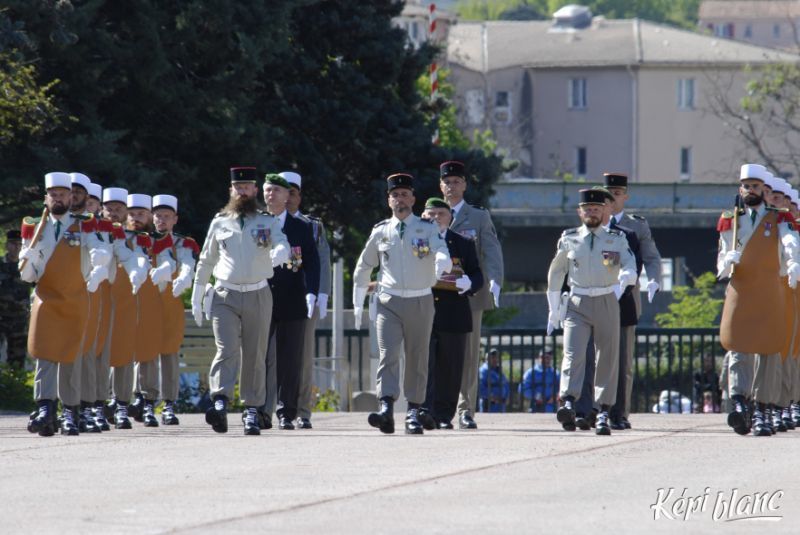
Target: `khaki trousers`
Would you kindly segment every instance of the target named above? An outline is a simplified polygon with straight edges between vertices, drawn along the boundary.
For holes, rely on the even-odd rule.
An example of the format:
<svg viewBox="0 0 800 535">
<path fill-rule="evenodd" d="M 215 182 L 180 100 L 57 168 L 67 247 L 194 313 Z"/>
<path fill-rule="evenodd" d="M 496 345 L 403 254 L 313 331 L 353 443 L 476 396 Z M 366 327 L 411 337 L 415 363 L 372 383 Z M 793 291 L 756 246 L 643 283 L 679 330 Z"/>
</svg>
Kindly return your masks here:
<svg viewBox="0 0 800 535">
<path fill-rule="evenodd" d="M 422 404 L 425 400 L 427 381 L 429 346 L 434 314 L 434 303 L 432 294 L 416 297 L 399 297 L 380 292 L 378 299 L 377 318 L 376 322 L 379 353 L 379 363 L 377 371 L 377 388 L 378 398 L 389 397 L 396 401 L 400 395 L 400 361 L 405 347 L 405 360 L 403 392 L 409 403 Z"/>
<path fill-rule="evenodd" d="M 564 326 L 564 353 L 562 363 L 560 390 L 560 397 L 571 396 L 576 399 L 580 398 L 585 372 L 585 362 L 589 338 L 594 334 L 595 348 L 595 360 L 594 401 L 600 405 L 613 405 L 615 401 L 618 381 L 620 329 L 619 305 L 613 293 L 600 296 L 570 296 Z"/>
<path fill-rule="evenodd" d="M 270 288 L 266 286 L 259 290 L 248 292 L 241 292 L 220 287 L 215 290 L 211 309 L 212 323 L 217 349 L 209 373 L 210 392 L 212 396 L 223 395 L 232 400 L 234 396 L 234 387 L 239 373 L 240 396 L 242 403 L 248 406 L 260 406 L 264 404 L 266 396 L 266 357 L 268 334 L 272 313 L 272 296 Z"/>
<path fill-rule="evenodd" d="M 755 355 L 733 351 L 729 351 L 726 356 L 728 359 L 728 382 L 729 400 L 738 394 L 749 400 L 752 396 L 755 367 Z"/>
<path fill-rule="evenodd" d="M 297 413 L 298 417 L 303 418 L 310 419 L 313 408 L 315 404 L 312 398 L 313 374 L 313 364 L 315 353 L 315 339 L 316 325 L 319 318 L 319 307 L 315 307 L 312 318 L 306 320 L 304 336 L 304 345 L 303 358 L 301 363 L 300 378 L 298 394 L 298 408 Z"/>
<path fill-rule="evenodd" d="M 458 403 L 458 413 L 460 417 L 466 414 L 473 416 L 476 409 L 478 385 L 478 374 L 481 361 L 481 333 L 483 310 L 472 310 L 472 332 L 468 334 L 467 344 L 464 362 L 462 371 L 461 388 Z"/>
</svg>

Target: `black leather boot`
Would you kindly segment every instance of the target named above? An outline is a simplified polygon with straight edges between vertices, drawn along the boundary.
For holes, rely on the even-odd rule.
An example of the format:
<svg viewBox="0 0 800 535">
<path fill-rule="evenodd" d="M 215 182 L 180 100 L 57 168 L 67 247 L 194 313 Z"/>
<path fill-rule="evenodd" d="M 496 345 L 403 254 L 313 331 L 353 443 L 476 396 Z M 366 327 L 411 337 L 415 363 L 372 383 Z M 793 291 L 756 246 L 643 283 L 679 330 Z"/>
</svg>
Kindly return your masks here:
<svg viewBox="0 0 800 535">
<path fill-rule="evenodd" d="M 53 401 L 49 400 L 38 400 L 38 409 L 32 413 L 27 428 L 30 433 L 37 433 L 42 437 L 53 436 L 55 432 L 55 427 L 53 424 L 53 413 L 55 409 Z"/>
<path fill-rule="evenodd" d="M 228 431 L 227 412 L 226 408 L 227 398 L 221 395 L 216 395 L 214 398 L 214 405 L 207 410 L 205 417 L 207 423 L 211 425 L 213 430 L 218 433 L 225 433 Z"/>
<path fill-rule="evenodd" d="M 562 424 L 562 428 L 567 431 L 575 431 L 576 429 L 575 417 L 576 417 L 573 404 L 574 404 L 574 396 L 565 396 L 562 400 L 562 402 L 556 414 L 558 422 Z"/>
<path fill-rule="evenodd" d="M 380 399 L 380 410 L 376 413 L 374 412 L 369 414 L 368 419 L 368 423 L 373 427 L 377 427 L 382 433 L 391 434 L 395 431 L 393 412 L 393 399 L 387 396 Z"/>
<path fill-rule="evenodd" d="M 405 421 L 405 433 L 419 435 L 423 434 L 423 426 L 419 419 L 419 404 L 409 403 Z"/>
</svg>

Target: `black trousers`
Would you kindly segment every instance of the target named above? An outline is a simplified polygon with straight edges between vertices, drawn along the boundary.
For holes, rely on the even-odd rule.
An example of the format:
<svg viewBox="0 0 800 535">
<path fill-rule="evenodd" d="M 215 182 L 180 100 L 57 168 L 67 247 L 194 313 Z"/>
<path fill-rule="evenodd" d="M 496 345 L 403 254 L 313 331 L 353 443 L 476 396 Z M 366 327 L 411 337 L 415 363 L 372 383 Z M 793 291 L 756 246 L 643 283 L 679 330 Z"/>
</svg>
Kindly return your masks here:
<svg viewBox="0 0 800 535">
<path fill-rule="evenodd" d="M 301 367 L 304 348 L 304 337 L 305 319 L 286 321 L 272 321 L 270 328 L 270 344 L 275 343 L 274 358 L 270 358 L 271 350 L 267 349 L 267 390 L 277 388 L 277 397 L 278 403 L 276 412 L 279 417 L 295 420 L 297 414 L 297 410 Z M 272 372 L 274 379 L 269 380 Z M 270 397 L 269 390 L 266 397 Z"/>
<path fill-rule="evenodd" d="M 454 333 L 433 331 L 430 344 L 428 378 L 426 396 L 424 407 L 429 410 L 437 421 L 451 421 L 456 413 L 463 369 L 469 333 Z"/>
</svg>

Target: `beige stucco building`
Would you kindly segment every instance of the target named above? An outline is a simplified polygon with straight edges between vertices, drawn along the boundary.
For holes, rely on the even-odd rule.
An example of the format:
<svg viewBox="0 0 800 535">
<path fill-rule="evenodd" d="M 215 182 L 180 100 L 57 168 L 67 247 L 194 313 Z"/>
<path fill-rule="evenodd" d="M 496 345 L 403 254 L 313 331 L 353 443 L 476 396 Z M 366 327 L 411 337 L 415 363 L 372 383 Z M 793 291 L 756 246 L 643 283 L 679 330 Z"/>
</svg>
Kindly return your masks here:
<svg viewBox="0 0 800 535">
<path fill-rule="evenodd" d="M 591 180 L 610 170 L 628 173 L 634 182 L 728 182 L 743 161 L 750 156 L 737 136 L 709 109 L 718 84 L 731 102 L 739 102 L 747 77 L 741 70 L 747 65 L 757 68 L 771 62 L 799 60 L 797 55 L 638 20 L 607 20 L 596 16 L 588 28 L 555 28 L 550 21 L 459 23 L 450 28 L 447 59 L 456 93 L 460 125 L 469 134 L 475 129 L 492 129 L 501 147 L 521 163 L 511 176 L 534 177 L 555 177 L 567 173 Z"/>
<path fill-rule="evenodd" d="M 800 21 L 800 0 L 705 0 L 699 6 L 698 25 L 700 29 L 714 36 L 738 40 L 761 46 L 780 48 L 797 52 L 800 39 L 798 32 Z"/>
</svg>

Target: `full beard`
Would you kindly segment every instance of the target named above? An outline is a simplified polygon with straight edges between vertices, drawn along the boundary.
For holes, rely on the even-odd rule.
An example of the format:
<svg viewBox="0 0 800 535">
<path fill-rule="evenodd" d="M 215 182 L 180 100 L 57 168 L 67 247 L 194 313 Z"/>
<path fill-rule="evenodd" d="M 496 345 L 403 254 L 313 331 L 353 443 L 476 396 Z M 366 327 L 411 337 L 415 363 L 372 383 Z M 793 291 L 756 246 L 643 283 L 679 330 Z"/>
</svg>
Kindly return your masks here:
<svg viewBox="0 0 800 535">
<path fill-rule="evenodd" d="M 590 229 L 594 229 L 600 226 L 600 222 L 601 222 L 599 218 L 589 217 L 587 217 L 583 222 L 586 227 Z"/>
<path fill-rule="evenodd" d="M 257 203 L 255 197 L 232 196 L 222 210 L 223 213 L 236 216 L 255 213 L 257 209 Z"/>
<path fill-rule="evenodd" d="M 749 193 L 743 199 L 744 203 L 748 206 L 758 206 L 764 202 L 764 197 L 763 193 L 759 195 L 753 193 Z"/>
<path fill-rule="evenodd" d="M 50 212 L 54 215 L 62 215 L 66 213 L 68 209 L 66 205 L 61 203 L 56 203 L 50 208 Z"/>
</svg>

